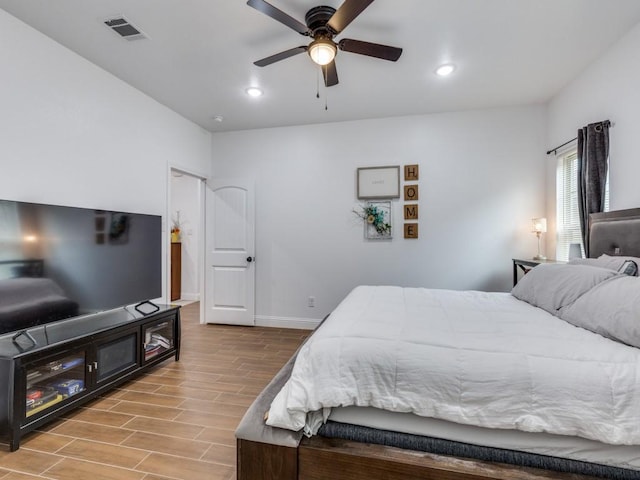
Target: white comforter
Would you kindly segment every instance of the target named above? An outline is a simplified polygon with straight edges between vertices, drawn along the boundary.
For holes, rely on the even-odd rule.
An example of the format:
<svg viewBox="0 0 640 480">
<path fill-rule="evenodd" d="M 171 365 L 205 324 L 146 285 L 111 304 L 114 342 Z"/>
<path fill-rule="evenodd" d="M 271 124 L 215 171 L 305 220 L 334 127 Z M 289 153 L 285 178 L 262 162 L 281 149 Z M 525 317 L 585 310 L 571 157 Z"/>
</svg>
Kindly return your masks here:
<svg viewBox="0 0 640 480">
<path fill-rule="evenodd" d="M 620 344 L 567 323 L 508 294 L 392 287 L 357 287 L 343 301 L 300 351 L 290 379 L 271 404 L 267 424 L 296 431 L 304 428 L 309 435 L 316 432 L 322 419 L 318 411 L 327 415 L 331 406 L 370 406 L 397 412 L 406 412 L 484 427 L 575 435 L 612 444 L 640 445 L 640 350 Z"/>
</svg>

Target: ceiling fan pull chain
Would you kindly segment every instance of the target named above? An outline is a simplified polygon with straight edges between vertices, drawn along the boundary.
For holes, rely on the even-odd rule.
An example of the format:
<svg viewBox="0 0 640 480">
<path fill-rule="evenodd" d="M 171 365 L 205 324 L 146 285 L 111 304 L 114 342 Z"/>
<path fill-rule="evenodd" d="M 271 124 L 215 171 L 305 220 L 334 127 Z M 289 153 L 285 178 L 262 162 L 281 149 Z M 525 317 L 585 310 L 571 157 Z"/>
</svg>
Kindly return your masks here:
<svg viewBox="0 0 640 480">
<path fill-rule="evenodd" d="M 321 66 L 317 71 L 317 91 L 316 98 L 319 99 L 320 97 L 319 91 L 320 85 L 320 78 Z"/>
<path fill-rule="evenodd" d="M 325 105 L 325 111 L 329 110 L 328 109 L 328 91 L 326 85 L 324 89 Z"/>
</svg>

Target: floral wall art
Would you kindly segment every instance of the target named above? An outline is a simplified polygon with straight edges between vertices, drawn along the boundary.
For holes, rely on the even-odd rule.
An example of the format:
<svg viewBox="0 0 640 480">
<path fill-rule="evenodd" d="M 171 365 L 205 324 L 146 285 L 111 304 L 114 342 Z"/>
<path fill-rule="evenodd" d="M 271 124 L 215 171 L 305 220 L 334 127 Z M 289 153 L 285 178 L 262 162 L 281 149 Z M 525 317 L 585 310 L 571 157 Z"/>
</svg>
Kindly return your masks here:
<svg viewBox="0 0 640 480">
<path fill-rule="evenodd" d="M 364 224 L 364 235 L 366 239 L 392 239 L 391 203 L 391 201 L 370 201 L 354 210 L 354 213 L 362 219 Z"/>
</svg>

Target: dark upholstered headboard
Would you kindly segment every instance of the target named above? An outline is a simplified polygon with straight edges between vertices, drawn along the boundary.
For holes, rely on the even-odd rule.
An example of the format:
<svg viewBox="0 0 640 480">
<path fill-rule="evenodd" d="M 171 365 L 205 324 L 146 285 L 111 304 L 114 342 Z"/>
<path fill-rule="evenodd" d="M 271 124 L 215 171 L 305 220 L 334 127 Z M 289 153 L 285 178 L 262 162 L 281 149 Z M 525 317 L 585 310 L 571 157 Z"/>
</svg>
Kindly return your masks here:
<svg viewBox="0 0 640 480">
<path fill-rule="evenodd" d="M 640 208 L 631 209 L 600 213 L 591 214 L 589 220 L 589 257 L 596 258 L 603 254 L 640 257 Z"/>
</svg>

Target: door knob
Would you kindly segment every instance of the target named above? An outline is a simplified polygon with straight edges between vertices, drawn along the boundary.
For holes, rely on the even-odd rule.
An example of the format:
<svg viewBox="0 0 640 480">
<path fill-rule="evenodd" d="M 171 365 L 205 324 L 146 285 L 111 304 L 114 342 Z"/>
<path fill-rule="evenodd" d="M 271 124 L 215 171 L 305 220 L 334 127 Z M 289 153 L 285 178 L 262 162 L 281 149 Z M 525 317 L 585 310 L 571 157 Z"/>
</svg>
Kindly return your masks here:
<svg viewBox="0 0 640 480">
<path fill-rule="evenodd" d="M 246 258 L 246 260 L 248 263 L 252 263 L 250 262 L 254 261 L 254 257 L 249 256 L 249 257 Z"/>
</svg>

